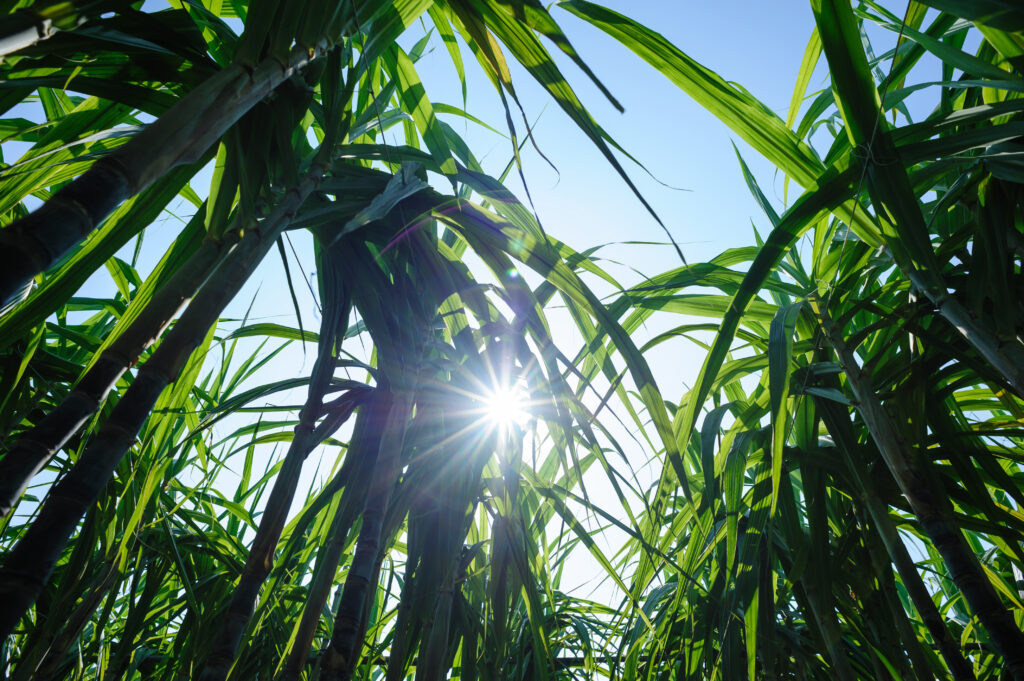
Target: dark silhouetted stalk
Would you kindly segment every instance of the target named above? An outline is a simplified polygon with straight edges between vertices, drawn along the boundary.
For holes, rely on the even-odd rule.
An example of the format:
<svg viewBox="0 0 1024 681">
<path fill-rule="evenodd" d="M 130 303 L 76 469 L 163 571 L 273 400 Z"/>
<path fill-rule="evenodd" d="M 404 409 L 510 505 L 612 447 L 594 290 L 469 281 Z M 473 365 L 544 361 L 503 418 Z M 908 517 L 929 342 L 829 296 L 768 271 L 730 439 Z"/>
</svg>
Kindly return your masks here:
<svg viewBox="0 0 1024 681">
<path fill-rule="evenodd" d="M 901 579 L 910 599 L 936 644 L 955 681 L 975 681 L 976 677 L 970 664 L 964 657 L 961 648 L 950 632 L 936 606 L 885 505 L 873 487 L 866 464 L 850 450 L 856 440 L 845 408 L 830 400 L 822 398 L 814 401 L 848 468 L 857 487 L 856 498 L 867 510 L 874 527 Z"/>
<path fill-rule="evenodd" d="M 150 559 L 142 559 L 147 561 L 144 568 L 145 582 L 140 596 L 135 598 L 137 583 L 133 583 L 128 594 L 131 600 L 122 632 L 114 649 L 108 669 L 108 678 L 113 679 L 123 679 L 133 654 L 138 648 L 138 640 L 146 631 L 146 616 L 160 590 L 163 583 L 162 579 L 167 573 L 167 563 Z M 136 571 L 134 579 L 138 579 L 142 571 Z"/>
<path fill-rule="evenodd" d="M 34 522 L 7 555 L 0 576 L 0 641 L 10 635 L 18 622 L 37 599 L 81 517 L 98 496 L 127 452 L 163 390 L 171 384 L 193 352 L 200 344 L 227 304 L 241 288 L 324 174 L 324 167 L 316 164 L 297 187 L 290 190 L 266 220 L 245 234 L 232 254 L 216 270 L 150 358 L 140 369 L 137 376 L 69 473 L 51 489 Z"/>
<path fill-rule="evenodd" d="M 118 10 L 131 4 L 123 0 L 116 2 L 91 1 L 68 2 L 36 3 L 29 7 L 22 7 L 6 18 L 0 32 L 0 57 L 25 48 L 46 39 L 63 30 L 70 30 L 84 24 L 94 13 Z"/>
<path fill-rule="evenodd" d="M 380 438 L 391 402 L 390 397 L 375 391 L 360 408 L 341 473 L 346 477 L 345 492 L 332 520 L 328 540 L 318 553 L 316 567 L 302 615 L 281 676 L 284 681 L 297 681 L 306 665 L 320 619 L 329 596 L 349 532 L 360 510 L 365 503 L 366 482 L 373 470 L 380 447 Z"/>
<path fill-rule="evenodd" d="M 136 363 L 142 352 L 160 336 L 177 313 L 206 280 L 224 254 L 230 252 L 239 240 L 239 231 L 229 229 L 220 241 L 209 236 L 194 254 L 155 293 L 153 297 L 121 334 L 100 355 L 71 392 L 34 427 L 21 435 L 0 460 L 0 519 L 10 513 L 33 478 L 99 408 L 106 396 L 125 372 Z"/>
<path fill-rule="evenodd" d="M 320 442 L 315 433 L 317 422 L 323 411 L 323 399 L 332 379 L 335 365 L 335 346 L 339 329 L 343 331 L 350 307 L 347 301 L 340 300 L 337 291 L 329 291 L 325 298 L 318 353 L 311 376 L 307 400 L 300 413 L 299 422 L 294 429 L 293 438 L 273 487 L 241 576 L 230 601 L 223 623 L 205 667 L 199 677 L 204 681 L 219 681 L 227 677 L 262 586 L 273 567 L 275 551 L 297 488 L 303 464 L 310 453 Z M 336 430 L 350 415 L 356 404 L 355 399 L 346 401 L 343 412 L 328 417 L 337 422 Z"/>
<path fill-rule="evenodd" d="M 331 44 L 325 39 L 312 48 L 295 47 L 285 61 L 269 58 L 250 69 L 236 63 L 213 75 L 127 143 L 97 161 L 82 175 L 58 191 L 37 210 L 0 231 L 0 303 L 12 297 L 33 277 L 47 269 L 92 231 L 123 201 L 142 190 L 176 166 L 194 162 L 242 116 L 290 76 L 327 52 Z"/>
<path fill-rule="evenodd" d="M 402 389 L 395 392 L 385 427 L 381 439 L 380 448 L 363 512 L 362 524 L 353 561 L 347 575 L 331 642 L 325 651 L 320 676 L 326 681 L 346 680 L 350 678 L 359 652 L 360 634 L 364 627 L 372 583 L 381 556 L 380 543 L 384 518 L 400 469 L 401 452 L 404 445 L 405 433 L 414 400 L 413 391 Z"/>
<path fill-rule="evenodd" d="M 418 661 L 415 677 L 416 681 L 427 681 L 444 678 L 448 660 L 447 658 L 452 611 L 455 589 L 453 569 L 438 592 L 433 616 L 424 633 L 424 648 Z M 453 565 L 457 560 L 457 556 L 452 559 Z"/>
<path fill-rule="evenodd" d="M 850 663 L 850 655 L 844 643 L 836 612 L 836 607 L 830 572 L 823 570 L 807 570 L 801 580 L 828 654 L 832 662 L 832 669 L 839 681 L 855 681 L 856 676 Z M 805 494 L 807 501 L 810 544 L 827 555 L 831 554 L 827 513 L 825 506 L 825 483 L 819 471 L 809 468 L 803 471 Z"/>
</svg>

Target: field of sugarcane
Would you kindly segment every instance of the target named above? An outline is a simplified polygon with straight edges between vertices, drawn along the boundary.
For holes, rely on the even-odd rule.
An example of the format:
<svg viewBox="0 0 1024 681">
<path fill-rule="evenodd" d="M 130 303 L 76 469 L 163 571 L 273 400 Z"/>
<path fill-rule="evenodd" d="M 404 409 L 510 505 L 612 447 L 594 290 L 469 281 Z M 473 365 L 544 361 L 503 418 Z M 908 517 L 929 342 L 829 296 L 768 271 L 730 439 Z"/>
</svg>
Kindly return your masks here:
<svg viewBox="0 0 1024 681">
<path fill-rule="evenodd" d="M 119 0 L 0 0 L 0 679 L 493 681 L 618 680 L 1024 680 L 1024 7 L 1013 0 L 818 0 L 777 10 L 814 15 L 788 111 L 778 113 L 646 25 L 588 0 L 173 0 L 167 5 Z M 741 157 L 735 172 L 763 210 L 761 234 L 698 263 L 666 232 L 662 248 L 676 264 L 658 275 L 627 278 L 607 267 L 592 243 L 565 244 L 512 184 L 529 180 L 530 123 L 512 75 L 533 80 L 551 106 L 585 135 L 644 210 L 654 213 L 623 165 L 630 140 L 612 138 L 575 94 L 582 82 L 617 104 L 562 30 L 572 23 L 598 30 L 636 54 L 635 67 L 659 72 L 774 168 L 785 195 L 764 189 Z M 490 84 L 506 115 L 496 123 L 433 98 L 417 67 L 428 46 L 447 56 L 465 94 L 469 71 Z M 239 294 L 267 262 L 279 265 L 287 324 Z M 504 170 L 490 174 L 452 120 L 501 132 Z M 695 381 L 682 383 L 652 360 L 658 351 L 686 346 L 700 361 Z M 599 589 L 577 589 L 579 564 L 601 575 Z M 314 274 L 303 287 L 296 243 Z"/>
</svg>

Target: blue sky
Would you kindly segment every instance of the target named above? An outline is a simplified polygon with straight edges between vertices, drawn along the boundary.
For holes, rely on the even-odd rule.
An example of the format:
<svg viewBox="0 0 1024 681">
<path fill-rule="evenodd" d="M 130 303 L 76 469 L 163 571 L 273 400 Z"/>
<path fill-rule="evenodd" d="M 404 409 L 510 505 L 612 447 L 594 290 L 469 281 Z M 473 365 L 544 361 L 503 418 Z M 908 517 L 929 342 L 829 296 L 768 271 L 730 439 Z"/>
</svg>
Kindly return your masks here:
<svg viewBox="0 0 1024 681">
<path fill-rule="evenodd" d="M 565 74 L 597 121 L 658 180 L 677 189 L 668 189 L 626 159 L 623 165 L 683 248 L 688 260 L 703 261 L 729 246 L 751 241 L 751 219 L 762 220 L 744 185 L 730 141 L 736 136 L 641 59 L 598 30 L 557 8 L 552 11 L 585 61 L 626 109 L 621 115 L 573 64 L 559 58 Z M 529 118 L 541 117 L 534 133 L 539 147 L 558 169 L 558 174 L 529 146 L 524 154 L 525 174 L 541 220 L 549 233 L 579 248 L 626 240 L 664 241 L 666 236 L 595 147 L 550 100 L 523 69 L 516 69 L 513 75 Z M 814 24 L 808 5 L 791 1 L 780 3 L 737 1 L 711 3 L 659 1 L 612 2 L 608 5 L 658 30 L 685 51 L 727 79 L 739 82 L 784 117 L 802 55 Z M 457 104 L 460 96 L 447 52 L 437 49 L 423 57 L 417 67 L 434 99 Z M 469 70 L 469 110 L 501 129 L 504 118 L 496 94 L 471 63 Z M 636 247 L 615 252 L 650 273 L 676 265 L 678 258 L 665 249 Z M 508 159 L 508 145 L 492 139 L 489 145 L 481 134 L 477 149 L 493 149 L 489 160 L 499 169 Z M 752 153 L 744 154 L 767 187 L 771 185 L 770 169 Z M 780 11 L 781 6 L 791 7 L 791 17 Z M 764 37 L 770 27 L 770 42 Z"/>
</svg>

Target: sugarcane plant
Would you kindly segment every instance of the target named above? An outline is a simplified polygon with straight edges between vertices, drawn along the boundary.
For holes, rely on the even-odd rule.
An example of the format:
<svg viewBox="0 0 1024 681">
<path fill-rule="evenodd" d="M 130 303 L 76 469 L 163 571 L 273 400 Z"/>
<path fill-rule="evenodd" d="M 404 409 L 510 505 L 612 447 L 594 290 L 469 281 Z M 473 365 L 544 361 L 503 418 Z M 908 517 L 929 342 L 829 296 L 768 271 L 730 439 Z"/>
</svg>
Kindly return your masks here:
<svg viewBox="0 0 1024 681">
<path fill-rule="evenodd" d="M 1024 83 L 1024 12 L 1009 3 L 932 0 L 896 8 L 870 1 L 812 1 L 815 23 L 785 118 L 630 17 L 586 1 L 419 0 L 181 2 L 159 12 L 128 2 L 2 3 L 0 121 L 6 140 L 28 144 L 22 159 L 0 166 L 0 367 L 0 670 L 13 678 L 551 679 L 1024 679 L 1024 492 L 1022 488 L 1024 183 L 1020 146 Z M 506 57 L 517 59 L 628 182 L 610 140 L 578 100 L 540 39 L 549 40 L 603 90 L 555 21 L 559 10 L 608 33 L 686 92 L 777 168 L 781 202 L 772 200 L 737 152 L 739 173 L 764 211 L 765 238 L 633 283 L 620 283 L 594 250 L 578 252 L 550 236 L 504 183 L 528 141 Z M 470 113 L 430 99 L 415 68 L 436 32 L 465 86 L 463 54 L 471 51 L 505 107 L 509 165 L 490 175 L 443 117 Z M 291 324 L 262 321 L 258 296 L 240 321 L 228 306 L 276 247 L 287 267 L 291 238 L 307 240 L 315 261 L 318 329 L 304 324 L 299 304 Z M 693 386 L 667 386 L 647 359 L 652 349 L 692 342 L 704 355 Z M 152 269 L 142 265 L 146 229 L 185 201 L 192 211 Z M 565 592 L 562 580 L 582 554 L 604 574 L 604 604 Z M 486 416 L 488 399 L 513 390 L 522 392 L 522 417 L 500 426 Z M 298 346 L 313 352 L 310 374 L 279 376 L 271 367 Z M 551 332 L 553 315 L 567 316 L 583 342 L 571 350 Z M 81 287 L 103 271 L 117 290 L 104 298 Z M 208 192 L 193 187 L 204 167 L 213 172 Z M 922 83 L 918 73 L 937 65 L 942 80 Z M 599 498 L 588 487 L 597 477 L 612 492 Z M 614 292 L 600 299 L 589 280 Z"/>
<path fill-rule="evenodd" d="M 649 543 L 675 562 L 640 562 L 630 588 L 641 604 L 623 615 L 623 674 L 769 678 L 1021 678 L 1024 612 L 1020 598 L 1020 414 L 1022 179 L 1017 152 L 1020 125 L 1024 15 L 1015 8 L 943 1 L 909 6 L 897 14 L 878 3 L 812 2 L 816 21 L 786 120 L 637 23 L 605 9 L 574 0 L 568 7 L 626 42 L 776 166 L 787 190 L 804 192 L 778 211 L 740 157 L 740 168 L 770 227 L 756 248 L 730 250 L 709 262 L 665 273 L 627 291 L 614 309 L 627 316 L 622 328 L 633 334 L 656 311 L 713 317 L 712 325 L 689 321 L 652 339 L 645 348 L 689 337 L 709 350 L 694 386 L 682 395 L 673 423 L 683 457 L 664 469 L 654 501 L 660 506 L 630 556 Z M 870 23 L 891 31 L 893 48 L 876 56 L 863 26 Z M 914 67 L 931 59 L 941 65 L 942 82 L 913 83 Z M 917 90 L 934 94 L 923 117 L 905 102 Z M 822 55 L 828 68 L 824 89 L 807 94 Z"/>
<path fill-rule="evenodd" d="M 518 451 L 513 443 L 500 446 L 471 406 L 485 388 L 464 374 L 517 365 L 546 414 L 555 465 L 545 471 L 573 486 L 603 451 L 573 423 L 587 418 L 562 373 L 571 373 L 551 342 L 541 300 L 518 277 L 513 262 L 522 262 L 608 327 L 616 324 L 566 261 L 572 252 L 550 241 L 533 217 L 438 119 L 414 69 L 423 41 L 407 53 L 394 40 L 422 14 L 453 44 L 458 31 L 506 102 L 513 164 L 520 149 L 507 100 L 517 101 L 496 35 L 622 172 L 606 138 L 565 83 L 537 35 L 542 34 L 583 65 L 546 10 L 532 4 L 526 14 L 500 3 L 265 3 L 231 6 L 190 5 L 153 13 L 124 2 L 9 8 L 38 30 L 5 24 L 4 111 L 38 100 L 47 119 L 41 127 L 13 117 L 10 138 L 32 146 L 2 177 L 5 373 L 3 480 L 4 559 L 0 571 L 4 665 L 20 677 L 69 673 L 69 655 L 88 638 L 101 645 L 99 674 L 148 675 L 154 667 L 213 679 L 244 673 L 250 664 L 296 677 L 310 673 L 311 648 L 318 673 L 347 678 L 367 658 L 366 636 L 382 627 L 377 579 L 403 533 L 409 508 L 423 509 L 427 495 L 446 499 L 447 544 L 456 555 L 468 533 L 486 542 L 489 513 L 496 528 L 487 598 L 470 608 L 498 623 L 498 642 L 489 623 L 462 633 L 481 653 L 463 664 L 484 664 L 496 675 L 516 656 L 503 638 L 512 621 L 506 611 L 526 592 L 533 665 L 542 674 L 553 666 L 551 635 L 564 624 L 538 612 L 541 563 L 528 547 L 531 509 L 518 489 L 522 459 L 502 460 L 503 492 L 489 495 L 481 477 L 493 451 Z M 246 424 L 215 449 L 205 438 L 225 416 L 290 383 L 280 382 L 229 395 L 267 359 L 253 356 L 225 386 L 228 358 L 199 385 L 195 383 L 212 348 L 268 331 L 255 324 L 218 337 L 218 319 L 276 243 L 300 228 L 314 235 L 323 315 L 308 395 L 295 423 Z M 355 413 L 356 422 L 337 473 L 288 530 L 288 516 L 305 460 Z M 456 561 L 420 551 L 410 569 L 421 600 L 436 598 L 443 617 L 468 604 L 451 593 L 481 555 L 477 547 Z M 180 195 L 197 209 L 146 281 L 117 254 L 134 239 L 137 255 L 146 229 Z M 389 674 L 403 676 L 419 647 L 436 673 L 453 665 L 450 647 L 457 633 L 412 619 Z M 354 309 L 373 348 L 367 384 L 338 379 L 334 372 L 354 366 L 341 349 Z M 298 552 L 307 567 L 317 556 L 308 605 L 300 612 L 273 612 L 279 593 L 306 588 L 293 562 Z M 109 306 L 73 296 L 86 279 L 104 264 L 114 275 L 119 295 Z M 499 277 L 498 300 L 512 310 L 509 321 L 460 261 L 470 247 Z M 228 500 L 214 484 L 242 437 L 252 436 L 235 500 Z M 328 593 L 350 557 L 330 642 L 317 638 Z M 254 459 L 267 443 L 288 441 L 284 459 L 250 488 Z M 280 635 L 293 615 L 296 630 L 276 654 L 247 656 L 262 637 Z M 651 371 L 623 332 L 628 368 L 649 383 Z M 214 167 L 210 192 L 201 200 L 189 183 L 209 163 Z M 457 450 L 467 469 L 442 480 L 436 466 Z M 404 119 L 406 147 L 384 143 L 383 131 Z M 116 650 L 107 650 L 102 631 L 123 614 Z M 458 192 L 445 196 L 430 188 L 427 173 L 445 178 Z M 102 309 L 83 326 L 66 323 L 70 311 Z M 161 640 L 148 656 L 132 649 L 159 630 Z M 646 400 L 651 411 L 665 413 L 655 391 Z M 220 530 L 217 506 L 229 509 L 231 520 Z M 573 453 L 579 442 L 590 453 L 583 463 Z M 54 607 L 75 609 L 65 624 Z M 241 36 L 225 20 L 243 18 Z M 219 547 L 203 557 L 205 536 Z M 459 394 L 438 387 L 468 383 Z M 34 481 L 46 494 L 25 494 Z"/>
</svg>

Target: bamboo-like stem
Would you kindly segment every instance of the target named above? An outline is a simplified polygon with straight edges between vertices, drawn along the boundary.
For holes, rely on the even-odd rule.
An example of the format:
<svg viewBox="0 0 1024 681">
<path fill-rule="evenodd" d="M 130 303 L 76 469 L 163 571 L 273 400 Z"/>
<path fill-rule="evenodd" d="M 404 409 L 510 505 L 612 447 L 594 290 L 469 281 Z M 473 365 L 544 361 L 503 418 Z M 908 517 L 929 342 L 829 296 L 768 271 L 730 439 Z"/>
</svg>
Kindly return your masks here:
<svg viewBox="0 0 1024 681">
<path fill-rule="evenodd" d="M 435 619 L 424 622 L 423 612 L 414 612 L 414 600 L 419 601 L 421 592 L 431 586 L 432 565 L 438 557 L 449 556 L 453 553 L 440 536 L 437 543 L 414 538 L 414 534 L 425 530 L 410 527 L 407 533 L 408 550 L 405 571 L 405 583 L 397 609 L 396 621 L 393 631 L 389 660 L 384 677 L 384 681 L 402 681 L 407 675 L 410 649 L 419 642 L 421 652 L 428 646 Z M 417 485 L 414 494 L 418 497 L 410 509 L 410 523 L 415 515 L 419 526 L 427 516 L 435 518 L 430 524 L 440 531 L 441 523 L 436 520 L 442 513 L 447 499 L 458 499 L 463 482 L 460 477 L 476 471 L 469 465 L 457 472 L 440 469 L 435 479 Z M 446 434 L 436 403 L 432 401 L 429 405 L 418 404 L 418 418 L 432 425 L 425 441 L 433 443 L 450 443 L 450 439 Z M 437 658 L 421 654 L 420 660 L 432 665 Z M 417 661 L 416 674 L 421 674 L 422 666 Z M 457 564 L 459 556 L 457 552 L 452 562 Z M 436 489 L 443 484 L 446 490 Z"/>
<path fill-rule="evenodd" d="M 419 578 L 416 572 L 418 567 L 418 558 L 409 555 L 405 569 L 405 586 L 402 591 L 400 602 L 397 609 L 396 620 L 389 658 L 384 677 L 385 681 L 401 681 L 405 678 L 407 670 L 407 659 L 409 650 L 412 613 L 412 600 Z"/>
<path fill-rule="evenodd" d="M 337 291 L 329 291 L 325 299 L 318 354 L 312 373 L 306 401 L 299 415 L 299 423 L 295 426 L 291 443 L 273 487 L 240 578 L 232 597 L 212 651 L 200 675 L 201 681 L 221 681 L 227 677 L 245 629 L 252 614 L 261 587 L 273 567 L 274 555 L 296 491 L 303 465 L 309 454 L 319 443 L 315 433 L 316 423 L 323 411 L 323 399 L 332 379 L 335 363 L 335 344 L 337 331 L 345 325 L 342 317 L 348 317 L 348 304 L 338 299 Z M 351 409 L 336 418 L 339 427 L 351 414 Z"/>
<path fill-rule="evenodd" d="M 360 407 L 342 473 L 347 471 L 345 492 L 332 520 L 330 534 L 327 541 L 317 556 L 317 562 L 306 603 L 281 675 L 282 681 L 298 681 L 307 663 L 314 637 L 331 590 L 349 532 L 355 520 L 357 512 L 364 505 L 366 488 L 362 483 L 373 469 L 380 447 L 380 438 L 391 402 L 390 398 L 374 391 L 367 401 Z"/>
<path fill-rule="evenodd" d="M 332 639 L 324 654 L 320 677 L 326 681 L 347 681 L 351 676 L 358 653 L 358 640 L 364 624 L 372 579 L 380 557 L 379 547 L 385 513 L 397 479 L 406 430 L 414 399 L 413 390 L 402 389 L 393 393 L 393 400 L 382 437 L 373 477 L 368 490 L 356 551 L 343 588 L 339 611 L 335 621 Z"/>
<path fill-rule="evenodd" d="M 206 280 L 224 254 L 230 253 L 239 240 L 238 230 L 228 230 L 223 240 L 207 238 L 200 247 L 155 294 L 139 314 L 101 354 L 70 393 L 34 427 L 20 436 L 0 461 L 0 518 L 6 517 L 13 509 L 32 479 L 99 408 L 109 392 L 125 372 L 136 363 L 142 352 L 158 338 L 181 308 Z"/>
<path fill-rule="evenodd" d="M 194 162 L 240 118 L 286 79 L 326 53 L 332 45 L 326 38 L 310 48 L 294 47 L 284 62 L 270 57 L 251 69 L 236 63 L 213 75 L 124 145 L 97 161 L 82 175 L 58 191 L 37 210 L 0 231 L 0 303 L 9 299 L 36 275 L 46 270 L 101 223 L 120 203 L 143 189 L 176 166 Z"/>
<path fill-rule="evenodd" d="M 856 492 L 858 502 L 866 509 L 873 522 L 874 529 L 884 546 L 904 585 L 911 600 L 936 644 L 955 681 L 975 681 L 976 677 L 970 664 L 964 657 L 958 643 L 953 637 L 937 608 L 885 505 L 876 494 L 871 493 L 870 477 L 865 463 L 851 453 L 848 444 L 854 442 L 851 426 L 844 408 L 832 401 L 823 398 L 814 400 L 829 431 L 833 437 L 857 487 Z"/>
<path fill-rule="evenodd" d="M 832 664 L 832 669 L 840 681 L 855 681 L 855 676 L 848 659 L 848 653 L 843 644 L 841 632 L 831 599 L 831 593 L 827 594 L 815 584 L 815 580 L 803 579 L 802 582 L 810 608 L 818 625 L 818 630 Z"/>
<path fill-rule="evenodd" d="M 884 601 L 881 606 L 889 610 L 895 624 L 894 638 L 891 642 L 891 650 L 898 650 L 902 647 L 906 652 L 915 677 L 920 681 L 931 681 L 934 677 L 931 671 L 930 660 L 924 655 L 923 643 L 917 635 L 896 587 L 895 574 L 891 560 L 878 534 L 869 530 L 864 533 L 864 544 L 874 569 L 878 587 L 877 595 Z M 858 512 L 860 522 L 864 527 L 869 523 L 861 508 Z M 908 668 L 900 671 L 905 677 L 910 675 Z M 960 679 L 959 670 L 954 673 L 954 679 Z M 967 662 L 961 657 L 961 662 Z"/>
<path fill-rule="evenodd" d="M 0 57 L 25 48 L 50 37 L 59 30 L 50 19 L 46 19 L 33 12 L 19 12 L 8 18 L 9 25 L 4 27 L 3 35 L 0 39 Z M 80 24 L 86 18 L 80 16 L 68 17 L 73 23 Z"/>
<path fill-rule="evenodd" d="M 226 678 L 233 662 L 244 631 L 252 614 L 261 587 L 273 568 L 274 554 L 290 508 L 305 459 L 315 446 L 311 436 L 312 428 L 311 424 L 301 422 L 296 427 L 292 441 L 274 485 L 240 578 L 233 593 L 211 653 L 199 677 L 203 681 L 217 681 Z"/>
<path fill-rule="evenodd" d="M 89 20 L 89 15 L 102 6 L 104 11 L 115 10 L 130 3 L 122 1 L 113 3 L 89 2 L 54 2 L 46 6 L 37 5 L 18 9 L 13 15 L 5 18 L 4 26 L 0 30 L 0 57 L 25 48 L 50 37 L 60 31 L 79 26 Z"/>
<path fill-rule="evenodd" d="M 837 617 L 830 575 L 826 572 L 807 570 L 801 579 L 808 601 L 817 623 L 834 671 L 839 681 L 852 681 L 856 678 L 849 659 L 849 654 L 844 645 Z M 803 476 L 808 509 L 809 533 L 810 544 L 819 550 L 829 552 L 829 544 L 827 512 L 824 506 L 825 485 L 820 472 L 812 468 L 803 471 Z"/>
<path fill-rule="evenodd" d="M 1024 636 L 983 571 L 977 558 L 960 529 L 951 518 L 948 499 L 933 491 L 922 473 L 915 467 L 909 446 L 893 423 L 875 393 L 868 376 L 862 369 L 855 355 L 838 332 L 830 316 L 816 296 L 811 295 L 810 302 L 847 378 L 858 404 L 857 408 L 889 469 L 927 536 L 943 558 L 955 584 L 964 596 L 969 607 L 984 626 L 1014 679 L 1024 681 Z"/>
<path fill-rule="evenodd" d="M 416 668 L 415 681 L 427 681 L 444 678 L 447 659 L 450 625 L 455 590 L 454 575 L 454 564 L 458 559 L 457 554 L 452 560 L 452 569 L 439 590 L 432 619 L 427 628 L 424 638 L 425 647 Z"/>
<path fill-rule="evenodd" d="M 1024 399 L 1024 347 L 1016 340 L 1001 342 L 992 329 L 976 318 L 956 299 L 950 296 L 944 285 L 937 278 L 925 277 L 917 272 L 908 272 L 908 277 L 935 305 L 941 315 L 1000 373 L 1018 396 Z"/>
<path fill-rule="evenodd" d="M 51 489 L 36 519 L 7 556 L 0 574 L 0 640 L 5 639 L 39 596 L 64 548 L 84 512 L 96 499 L 135 440 L 137 434 L 163 390 L 170 384 L 218 318 L 222 310 L 241 288 L 278 236 L 287 226 L 305 199 L 323 177 L 324 165 L 314 166 L 299 185 L 291 189 L 265 221 L 245 234 L 232 254 L 216 270 L 138 374 L 113 411 L 69 473 Z"/>
</svg>

